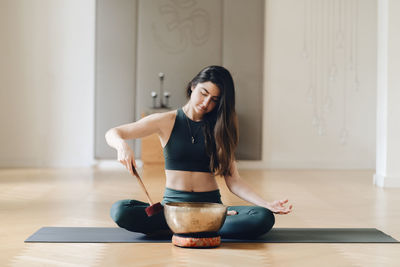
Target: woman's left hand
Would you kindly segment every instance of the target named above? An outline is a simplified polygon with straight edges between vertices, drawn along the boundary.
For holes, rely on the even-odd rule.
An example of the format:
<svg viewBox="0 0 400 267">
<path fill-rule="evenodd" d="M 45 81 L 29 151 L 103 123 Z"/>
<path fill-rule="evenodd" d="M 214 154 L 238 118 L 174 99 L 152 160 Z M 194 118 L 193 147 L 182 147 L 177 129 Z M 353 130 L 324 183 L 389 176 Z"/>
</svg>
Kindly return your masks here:
<svg viewBox="0 0 400 267">
<path fill-rule="evenodd" d="M 268 204 L 267 208 L 273 212 L 273 213 L 280 214 L 287 214 L 291 212 L 293 208 L 293 205 L 291 205 L 287 206 L 288 202 L 288 199 L 284 199 L 286 200 L 276 200 Z"/>
</svg>

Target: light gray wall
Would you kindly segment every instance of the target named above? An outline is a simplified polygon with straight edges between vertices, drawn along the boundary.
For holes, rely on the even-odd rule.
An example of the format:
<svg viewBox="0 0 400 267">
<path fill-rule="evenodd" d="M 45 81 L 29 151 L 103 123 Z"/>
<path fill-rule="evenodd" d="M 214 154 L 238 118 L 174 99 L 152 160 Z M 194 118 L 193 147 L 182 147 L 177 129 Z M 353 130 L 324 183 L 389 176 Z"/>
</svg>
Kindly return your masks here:
<svg viewBox="0 0 400 267">
<path fill-rule="evenodd" d="M 177 1 L 144 0 L 139 2 L 139 14 L 137 74 L 137 119 L 141 113 L 152 106 L 151 91 L 159 91 L 160 85 L 158 75 L 159 71 L 165 73 L 164 90 L 171 92 L 171 107 L 176 108 L 181 106 L 186 102 L 185 89 L 187 82 L 205 66 L 222 63 L 221 54 L 222 33 L 221 20 L 222 4 L 220 0 L 193 1 L 189 2 Z"/>
<path fill-rule="evenodd" d="M 295 0 L 281 1 L 267 1 L 266 11 L 265 78 L 264 105 L 266 109 L 263 123 L 264 133 L 263 166 L 269 168 L 328 168 L 373 169 L 375 165 L 376 107 L 377 34 L 376 29 L 376 0 L 354 1 L 343 1 L 341 6 L 336 5 L 339 1 L 299 1 Z M 329 78 L 329 68 L 333 61 L 337 66 L 337 76 L 333 79 Z M 313 80 L 317 81 L 312 91 Z M 345 38 L 340 38 L 340 31 Z M 308 50 L 308 57 L 303 53 Z M 356 81 L 358 77 L 358 88 Z"/>
<path fill-rule="evenodd" d="M 42 0 L 38 2 L 20 0 L 2 0 L 0 4 L 0 31 L 3 39 L 0 43 L 0 84 L 0 116 L 1 132 L 0 167 L 14 167 L 89 166 L 93 161 L 94 131 L 94 37 L 95 1 L 64 1 Z M 358 3 L 358 44 L 357 48 L 360 86 L 358 90 L 347 90 L 346 114 L 348 129 L 348 138 L 345 144 L 340 143 L 344 112 L 343 87 L 332 91 L 332 108 L 326 115 L 326 131 L 321 136 L 313 123 L 313 106 L 307 93 L 308 77 L 308 68 L 305 64 L 302 51 L 303 41 L 304 3 L 327 3 L 332 1 L 266 1 L 265 11 L 266 39 L 264 46 L 263 127 L 263 149 L 262 160 L 246 166 L 262 168 L 375 168 L 376 98 L 376 0 L 352 1 L 347 3 Z M 119 108 L 115 102 L 111 108 Z M 341 62 L 340 70 L 346 66 Z M 346 29 L 351 29 L 346 23 Z"/>
<path fill-rule="evenodd" d="M 37 1 L 11 0 L 1 0 L 0 5 L 0 126 L 0 167 L 57 167 L 90 166 L 93 162 L 93 142 L 94 130 L 93 126 L 94 108 L 94 56 L 95 0 L 83 1 L 78 0 L 64 1 L 43 0 Z"/>
<path fill-rule="evenodd" d="M 97 0 L 96 7 L 96 71 L 95 84 L 96 88 L 95 92 L 95 156 L 99 159 L 116 158 L 116 152 L 106 144 L 104 136 L 107 130 L 118 125 L 129 123 L 135 120 L 135 110 L 136 58 L 137 0 L 121 0 L 117 1 Z M 133 146 L 133 141 L 128 142 Z"/>
<path fill-rule="evenodd" d="M 209 65 L 222 65 L 231 70 L 237 87 L 237 106 L 240 128 L 240 141 L 237 155 L 237 159 L 261 160 L 262 85 L 264 1 L 256 0 L 250 2 L 242 0 L 229 1 L 219 0 L 186 1 L 154 0 L 137 0 L 137 13 L 133 12 L 133 5 L 131 1 L 121 1 L 115 2 L 99 0 L 97 7 L 97 23 L 96 118 L 96 157 L 101 158 L 115 158 L 114 153 L 107 148 L 104 139 L 105 130 L 122 122 L 138 120 L 152 105 L 151 91 L 159 92 L 160 83 L 158 73 L 165 73 L 163 90 L 171 93 L 169 104 L 172 109 L 180 107 L 186 103 L 185 88 L 188 82 L 203 68 Z M 137 22 L 137 37 L 132 36 Z M 140 152 L 140 146 L 136 146 L 136 153 Z M 133 52 L 137 51 L 136 58 Z"/>
<path fill-rule="evenodd" d="M 254 1 L 232 0 L 224 0 L 223 29 L 223 65 L 231 71 L 235 83 L 236 91 L 236 99 L 237 103 L 236 108 L 239 119 L 240 136 L 239 145 L 236 153 L 237 159 L 256 160 L 261 160 L 262 126 L 263 102 L 262 104 L 263 88 L 263 74 L 264 24 L 260 22 L 264 21 L 264 1 Z"/>
</svg>

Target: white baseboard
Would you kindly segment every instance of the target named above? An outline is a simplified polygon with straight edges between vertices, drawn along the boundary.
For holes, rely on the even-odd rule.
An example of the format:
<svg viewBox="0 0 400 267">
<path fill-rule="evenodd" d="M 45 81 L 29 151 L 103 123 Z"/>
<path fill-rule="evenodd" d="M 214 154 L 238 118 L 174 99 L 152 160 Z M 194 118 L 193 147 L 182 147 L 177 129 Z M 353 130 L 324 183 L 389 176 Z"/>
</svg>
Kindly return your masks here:
<svg viewBox="0 0 400 267">
<path fill-rule="evenodd" d="M 276 160 L 262 161 L 256 161 L 238 160 L 237 162 L 238 168 L 243 169 L 284 169 L 293 170 L 304 169 L 327 170 L 371 170 L 375 169 L 375 165 L 367 163 L 351 162 L 319 162 L 303 161 L 305 162 L 297 161 L 280 161 Z"/>
<path fill-rule="evenodd" d="M 89 167 L 93 166 L 95 161 L 91 159 L 65 159 L 61 160 L 57 159 L 47 159 L 27 158 L 29 159 L 23 158 L 18 159 L 4 159 L 0 160 L 0 168 L 80 168 Z"/>
<path fill-rule="evenodd" d="M 374 174 L 373 178 L 373 182 L 376 186 L 380 187 L 389 188 L 400 188 L 400 176 L 398 177 L 391 176 L 387 176 L 376 174 Z"/>
<path fill-rule="evenodd" d="M 237 163 L 238 169 L 268 169 L 268 165 L 263 161 L 256 161 L 242 160 L 238 160 Z"/>
</svg>

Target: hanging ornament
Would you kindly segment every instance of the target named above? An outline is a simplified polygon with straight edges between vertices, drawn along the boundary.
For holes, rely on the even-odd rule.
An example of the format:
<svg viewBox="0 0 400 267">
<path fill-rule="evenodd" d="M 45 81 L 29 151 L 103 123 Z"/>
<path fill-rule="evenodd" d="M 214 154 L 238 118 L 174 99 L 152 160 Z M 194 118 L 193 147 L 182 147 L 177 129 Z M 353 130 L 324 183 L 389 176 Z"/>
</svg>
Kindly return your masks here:
<svg viewBox="0 0 400 267">
<path fill-rule="evenodd" d="M 325 121 L 322 119 L 321 119 L 319 124 L 318 127 L 318 135 L 321 136 L 325 135 L 326 134 Z"/>
<path fill-rule="evenodd" d="M 317 117 L 315 115 L 312 121 L 312 126 L 317 127 L 319 125 L 319 121 Z"/>
<path fill-rule="evenodd" d="M 309 59 L 309 55 L 307 50 L 304 48 L 303 49 L 303 53 L 302 53 L 305 60 L 308 60 Z"/>
<path fill-rule="evenodd" d="M 312 86 L 309 86 L 307 93 L 307 96 L 306 96 L 309 103 L 313 103 L 314 100 L 313 95 L 313 91 L 314 91 Z"/>
<path fill-rule="evenodd" d="M 346 145 L 347 143 L 348 136 L 348 132 L 347 129 L 343 128 L 340 133 L 340 142 L 342 145 Z"/>
<path fill-rule="evenodd" d="M 337 68 L 336 64 L 332 64 L 330 68 L 330 71 L 329 76 L 331 81 L 337 80 L 336 79 L 337 72 Z"/>
<path fill-rule="evenodd" d="M 356 75 L 354 82 L 354 87 L 356 91 L 359 91 L 359 85 L 360 87 L 359 81 L 357 76 Z"/>
<path fill-rule="evenodd" d="M 332 103 L 332 98 L 329 96 L 327 96 L 324 100 L 324 109 L 326 112 L 330 112 L 331 111 Z"/>
<path fill-rule="evenodd" d="M 327 113 L 332 111 L 333 106 L 343 106 L 342 120 L 343 124 L 339 137 L 341 143 L 346 145 L 348 134 L 348 130 L 346 124 L 349 89 L 358 91 L 360 87 L 360 82 L 358 78 L 358 18 L 359 0 L 304 0 L 303 35 L 303 40 L 301 53 L 308 70 L 308 83 L 306 86 L 306 99 L 312 106 L 312 125 L 320 136 L 325 135 L 327 130 L 325 119 Z M 331 92 L 336 92 L 332 96 Z M 343 97 L 339 96 L 341 92 Z"/>
</svg>

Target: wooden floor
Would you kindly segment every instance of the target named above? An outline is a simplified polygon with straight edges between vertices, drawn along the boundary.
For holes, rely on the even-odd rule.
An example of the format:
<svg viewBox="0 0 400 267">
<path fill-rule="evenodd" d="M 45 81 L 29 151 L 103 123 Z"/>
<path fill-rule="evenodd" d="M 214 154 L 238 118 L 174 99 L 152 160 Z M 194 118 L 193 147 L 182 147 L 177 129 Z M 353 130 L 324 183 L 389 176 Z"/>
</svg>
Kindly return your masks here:
<svg viewBox="0 0 400 267">
<path fill-rule="evenodd" d="M 54 244 L 24 243 L 25 239 L 42 226 L 115 226 L 109 216 L 109 209 L 114 201 L 128 198 L 145 199 L 136 180 L 124 170 L 86 169 L 0 169 L 0 266 L 175 266 L 351 266 L 400 266 L 400 244 L 241 244 L 223 243 L 219 248 L 198 250 L 177 248 L 170 244 Z M 400 240 L 400 189 L 385 189 L 374 187 L 372 180 L 373 171 L 278 171 L 240 170 L 241 176 L 269 200 L 287 197 L 295 205 L 292 214 L 277 216 L 276 227 L 375 227 Z M 154 199 L 160 201 L 163 193 L 164 177 L 162 166 L 145 167 L 142 173 L 145 183 Z M 223 180 L 219 179 L 223 202 L 229 205 L 247 204 L 228 192 Z"/>
</svg>

